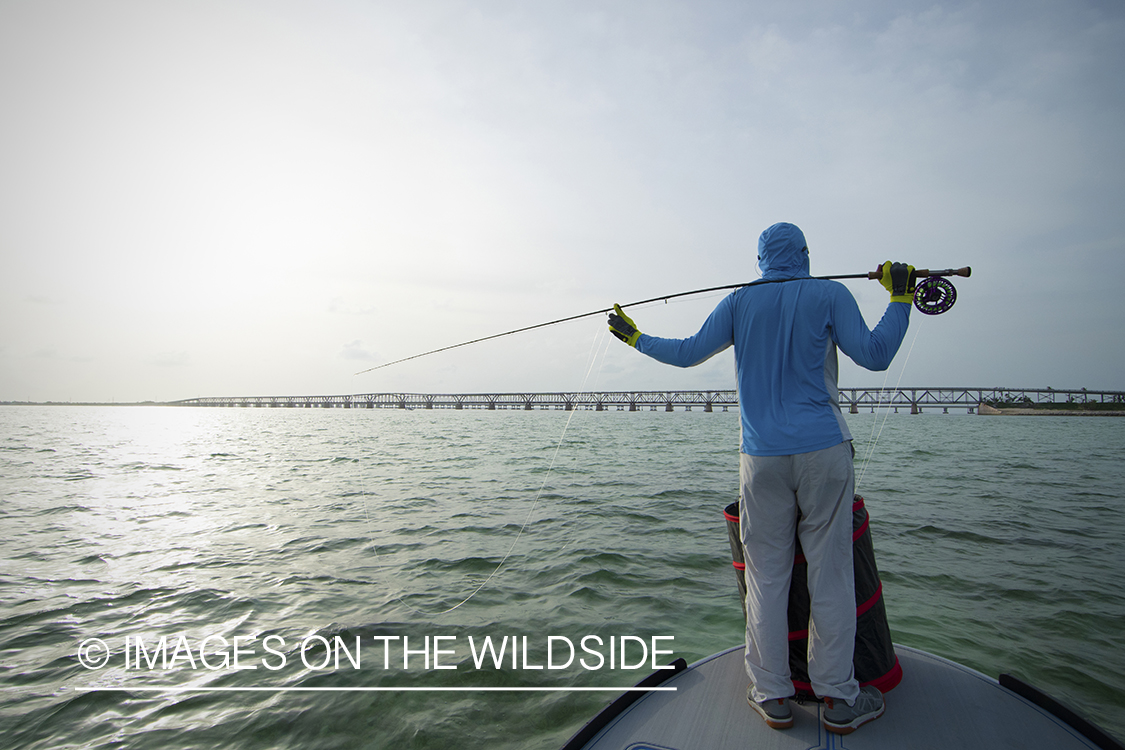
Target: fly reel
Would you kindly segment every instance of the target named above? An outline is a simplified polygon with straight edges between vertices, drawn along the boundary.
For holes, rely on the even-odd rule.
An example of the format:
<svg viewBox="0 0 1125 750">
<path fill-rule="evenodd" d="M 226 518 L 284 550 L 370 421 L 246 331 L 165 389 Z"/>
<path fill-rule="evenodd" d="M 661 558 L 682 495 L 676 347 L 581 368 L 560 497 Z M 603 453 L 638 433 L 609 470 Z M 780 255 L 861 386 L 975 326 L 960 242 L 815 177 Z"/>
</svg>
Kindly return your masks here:
<svg viewBox="0 0 1125 750">
<path fill-rule="evenodd" d="M 944 276 L 931 275 L 921 280 L 917 283 L 913 299 L 913 304 L 921 313 L 929 315 L 936 315 L 949 311 L 956 301 L 956 290 L 953 284 Z"/>
</svg>

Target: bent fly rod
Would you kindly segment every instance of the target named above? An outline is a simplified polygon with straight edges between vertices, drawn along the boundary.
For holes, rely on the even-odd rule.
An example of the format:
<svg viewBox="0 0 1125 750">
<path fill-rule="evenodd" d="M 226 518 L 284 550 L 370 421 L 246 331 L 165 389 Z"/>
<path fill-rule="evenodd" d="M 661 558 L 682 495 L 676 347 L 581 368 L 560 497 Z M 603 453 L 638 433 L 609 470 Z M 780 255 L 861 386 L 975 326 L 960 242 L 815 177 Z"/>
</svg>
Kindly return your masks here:
<svg viewBox="0 0 1125 750">
<path fill-rule="evenodd" d="M 946 277 L 953 276 L 968 277 L 972 274 L 970 266 L 957 269 L 931 270 L 927 269 L 915 269 L 911 275 L 911 284 L 916 279 L 923 280 L 916 284 L 913 300 L 914 306 L 921 312 L 928 315 L 936 315 L 948 311 L 956 300 L 956 291 L 953 285 Z M 389 362 L 354 373 L 358 375 L 434 354 L 502 337 L 602 314 L 613 312 L 614 308 L 610 307 L 515 329 L 431 350 Z M 670 294 L 630 303 L 621 307 L 632 307 L 689 296 L 771 283 L 780 283 L 808 278 L 823 280 L 862 279 L 881 279 L 882 273 L 881 268 L 867 273 L 765 280 L 761 279 L 750 282 L 712 287 Z"/>
</svg>

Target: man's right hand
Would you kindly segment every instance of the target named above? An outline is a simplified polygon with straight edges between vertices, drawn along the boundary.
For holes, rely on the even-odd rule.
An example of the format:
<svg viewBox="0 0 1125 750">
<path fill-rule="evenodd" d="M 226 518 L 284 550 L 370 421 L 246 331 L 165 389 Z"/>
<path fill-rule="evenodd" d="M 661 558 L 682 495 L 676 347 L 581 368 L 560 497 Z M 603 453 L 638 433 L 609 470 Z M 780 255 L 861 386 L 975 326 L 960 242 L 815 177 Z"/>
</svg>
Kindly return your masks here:
<svg viewBox="0 0 1125 750">
<path fill-rule="evenodd" d="M 887 261 L 879 266 L 881 273 L 880 281 L 891 295 L 891 302 L 903 302 L 909 304 L 913 301 L 914 285 L 914 267 L 906 264 Z"/>
</svg>

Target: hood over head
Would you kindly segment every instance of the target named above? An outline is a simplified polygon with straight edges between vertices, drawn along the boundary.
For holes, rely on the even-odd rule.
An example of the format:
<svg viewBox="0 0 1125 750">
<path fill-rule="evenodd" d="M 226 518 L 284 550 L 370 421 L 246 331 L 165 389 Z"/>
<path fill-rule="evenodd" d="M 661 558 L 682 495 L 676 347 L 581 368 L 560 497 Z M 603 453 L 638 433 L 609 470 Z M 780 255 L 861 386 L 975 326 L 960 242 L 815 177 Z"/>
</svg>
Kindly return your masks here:
<svg viewBox="0 0 1125 750">
<path fill-rule="evenodd" d="M 761 234 L 758 245 L 758 266 L 764 279 L 774 279 L 793 278 L 810 276 L 807 243 L 801 230 L 793 224 L 783 222 L 772 225 Z"/>
</svg>

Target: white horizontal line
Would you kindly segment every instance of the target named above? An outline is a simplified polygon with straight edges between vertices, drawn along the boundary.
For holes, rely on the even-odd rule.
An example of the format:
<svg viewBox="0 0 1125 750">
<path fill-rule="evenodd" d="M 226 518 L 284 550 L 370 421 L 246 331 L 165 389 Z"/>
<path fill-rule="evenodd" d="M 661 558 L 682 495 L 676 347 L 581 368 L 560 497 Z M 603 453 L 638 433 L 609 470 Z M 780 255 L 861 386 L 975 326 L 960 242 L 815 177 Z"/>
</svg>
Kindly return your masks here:
<svg viewBox="0 0 1125 750">
<path fill-rule="evenodd" d="M 155 687 L 115 687 L 79 686 L 68 689 L 85 692 L 675 692 L 677 687 L 575 687 L 563 688 L 541 687 L 190 687 L 175 686 Z"/>
</svg>

